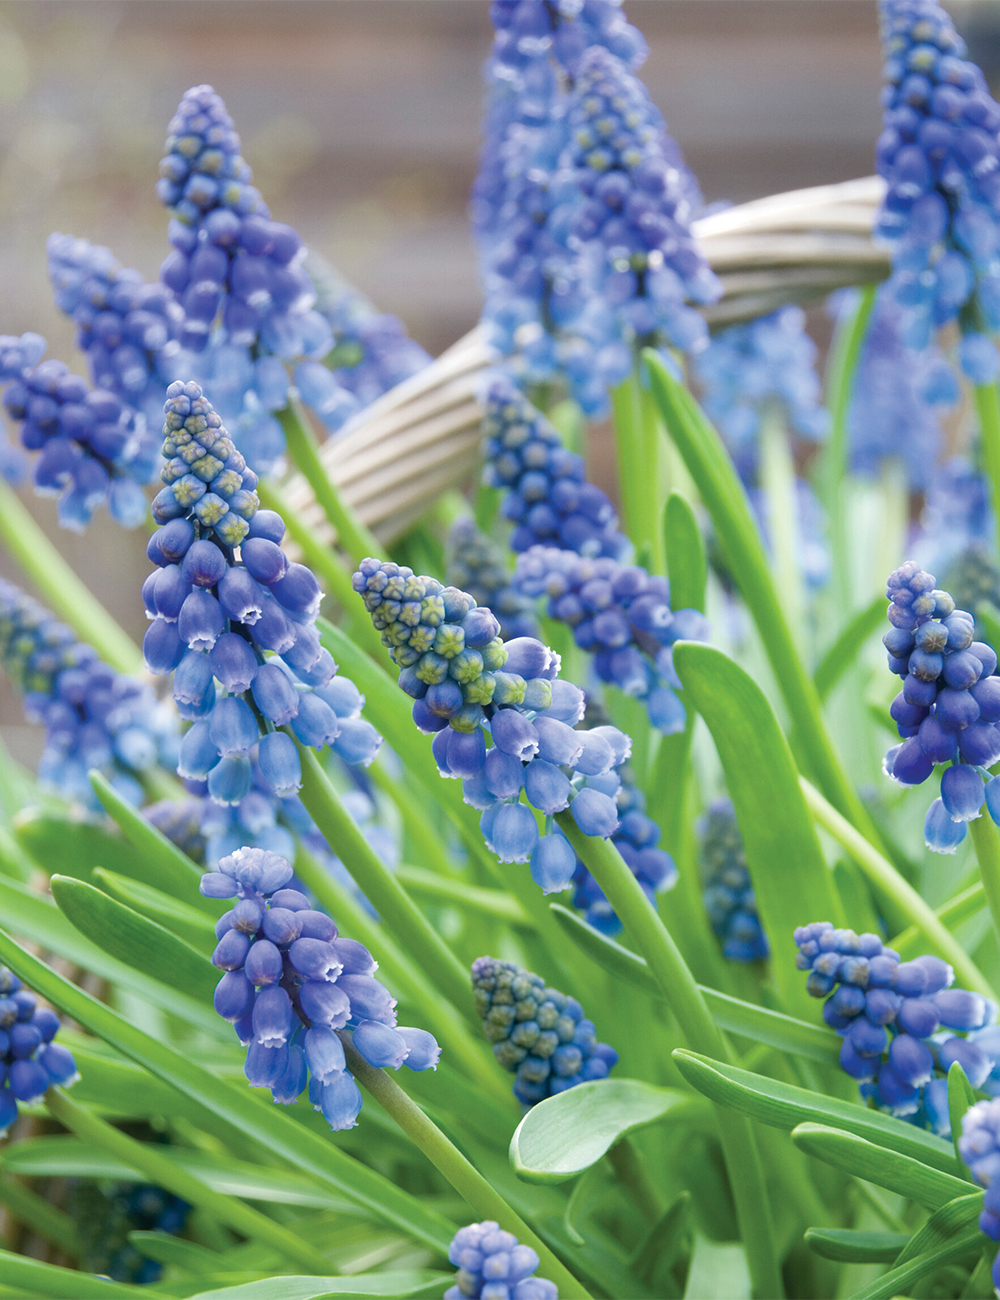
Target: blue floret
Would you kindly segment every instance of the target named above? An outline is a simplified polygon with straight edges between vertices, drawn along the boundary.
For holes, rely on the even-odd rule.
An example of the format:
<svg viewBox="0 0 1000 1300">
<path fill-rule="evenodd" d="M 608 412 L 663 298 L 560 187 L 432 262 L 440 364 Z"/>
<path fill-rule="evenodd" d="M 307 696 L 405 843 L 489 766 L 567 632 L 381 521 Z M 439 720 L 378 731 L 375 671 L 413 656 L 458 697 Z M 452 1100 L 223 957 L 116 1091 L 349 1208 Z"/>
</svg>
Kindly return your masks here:
<svg viewBox="0 0 1000 1300">
<path fill-rule="evenodd" d="M 500 1229 L 497 1221 L 485 1221 L 463 1227 L 455 1234 L 449 1249 L 449 1260 L 458 1270 L 455 1284 L 444 1293 L 445 1300 L 558 1300 L 558 1289 L 551 1281 L 533 1276 L 540 1263 L 537 1253 L 530 1247 L 520 1244 L 512 1233 Z"/>
<path fill-rule="evenodd" d="M 0 1100 L 0 1136 L 6 1133 L 18 1116 L 18 1103 L 28 1104 L 40 1101 L 51 1086 L 69 1087 L 80 1077 L 71 1052 L 53 1040 L 60 1027 L 59 1017 L 47 1007 L 39 1007 L 36 998 L 8 968 L 0 966 Z"/>
</svg>

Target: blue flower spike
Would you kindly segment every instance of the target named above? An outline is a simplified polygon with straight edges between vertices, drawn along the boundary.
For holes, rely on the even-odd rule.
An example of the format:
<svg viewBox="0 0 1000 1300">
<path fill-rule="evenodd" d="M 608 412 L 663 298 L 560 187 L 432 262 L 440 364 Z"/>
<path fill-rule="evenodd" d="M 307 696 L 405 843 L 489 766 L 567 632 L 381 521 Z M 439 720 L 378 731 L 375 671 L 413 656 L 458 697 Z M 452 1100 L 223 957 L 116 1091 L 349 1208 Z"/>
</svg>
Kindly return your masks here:
<svg viewBox="0 0 1000 1300">
<path fill-rule="evenodd" d="M 18 1116 L 18 1104 L 30 1104 L 40 1101 L 50 1086 L 69 1087 L 80 1078 L 71 1051 L 53 1040 L 60 1027 L 59 1017 L 49 1008 L 39 1006 L 35 997 L 8 968 L 0 966 L 0 1136 L 6 1133 Z"/>
<path fill-rule="evenodd" d="M 516 1074 L 513 1090 L 516 1098 L 528 1107 L 586 1081 L 606 1078 L 618 1059 L 618 1053 L 609 1045 L 597 1042 L 594 1024 L 585 1018 L 578 1001 L 546 986 L 541 977 L 512 963 L 482 956 L 473 963 L 471 972 L 477 1013 L 483 1022 L 484 1033 L 493 1046 L 494 1055 L 503 1068 Z"/>
<path fill-rule="evenodd" d="M 722 944 L 723 955 L 727 960 L 746 963 L 763 960 L 769 956 L 769 944 L 760 922 L 753 888 L 748 871 L 743 841 L 732 803 L 727 799 L 720 799 L 709 806 L 698 825 L 701 841 L 701 858 L 704 884 L 703 899 L 713 932 Z"/>
<path fill-rule="evenodd" d="M 976 1183 L 984 1189 L 983 1208 L 979 1218 L 979 1226 L 982 1232 L 994 1242 L 1000 1242 L 1000 1098 L 978 1101 L 966 1111 L 962 1119 L 962 1132 L 958 1142 L 959 1153 Z M 992 1266 L 993 1287 L 1000 1288 L 1000 1251 Z"/>
<path fill-rule="evenodd" d="M 404 1063 L 414 1070 L 436 1069 L 441 1049 L 425 1030 L 397 1027 L 394 998 L 374 976 L 378 964 L 361 942 L 341 937 L 329 916 L 313 909 L 305 895 L 291 887 L 292 865 L 276 854 L 257 848 L 242 848 L 220 861 L 218 870 L 204 874 L 199 889 L 206 898 L 234 899 L 234 906 L 216 923 L 217 946 L 211 960 L 223 973 L 215 992 L 215 1010 L 235 1027 L 240 1043 L 248 1047 L 245 1072 L 251 1087 L 268 1087 L 276 1104 L 294 1104 L 307 1088 L 311 1102 L 335 1131 L 355 1127 L 362 1097 L 346 1065 L 342 1039 L 349 1030 L 354 1047 L 373 1067 L 398 1069 Z"/>
<path fill-rule="evenodd" d="M 485 1221 L 461 1228 L 454 1237 L 449 1248 L 449 1260 L 458 1270 L 455 1283 L 444 1294 L 444 1300 L 558 1300 L 558 1289 L 551 1281 L 533 1276 L 541 1260 L 531 1247 L 520 1244 L 512 1233 L 500 1229 L 497 1221 Z"/>
<path fill-rule="evenodd" d="M 501 637 L 506 641 L 521 636 L 537 637 L 539 630 L 531 599 L 515 591 L 511 585 L 513 575 L 507 566 L 504 549 L 479 530 L 471 517 L 465 516 L 456 520 L 449 531 L 447 542 L 447 573 L 450 584 L 470 593 L 479 605 L 489 606 L 499 620 Z"/>
</svg>

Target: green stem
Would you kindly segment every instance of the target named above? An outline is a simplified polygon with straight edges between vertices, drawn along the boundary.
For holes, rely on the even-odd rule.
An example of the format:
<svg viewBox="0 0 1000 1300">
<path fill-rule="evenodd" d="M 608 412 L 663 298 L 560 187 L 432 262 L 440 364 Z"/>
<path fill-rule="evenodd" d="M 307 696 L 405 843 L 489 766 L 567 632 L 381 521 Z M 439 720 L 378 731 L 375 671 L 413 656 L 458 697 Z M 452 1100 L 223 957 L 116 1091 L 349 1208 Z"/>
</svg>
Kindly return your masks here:
<svg viewBox="0 0 1000 1300">
<path fill-rule="evenodd" d="M 351 574 L 332 546 L 328 547 L 318 541 L 313 531 L 298 511 L 291 507 L 276 484 L 260 480 L 256 491 L 264 507 L 278 512 L 285 521 L 289 534 L 300 548 L 306 561 L 326 585 L 328 590 L 348 617 L 351 635 L 371 657 L 380 660 L 385 652 L 378 634 L 364 610 L 358 613 L 359 600 L 351 585 Z"/>
<path fill-rule="evenodd" d="M 354 1048 L 350 1035 L 342 1031 L 341 1035 L 350 1071 L 471 1207 L 476 1219 L 494 1220 L 536 1251 L 541 1261 L 539 1274 L 554 1282 L 564 1300 L 589 1300 L 589 1295 L 583 1286 L 410 1097 L 382 1070 L 370 1066 Z"/>
<path fill-rule="evenodd" d="M 94 647 L 105 662 L 122 673 L 133 675 L 143 672 L 142 653 L 129 636 L 104 608 L 60 554 L 10 486 L 0 478 L 0 539 L 36 588 L 46 604 L 76 632 L 81 640 Z"/>
<path fill-rule="evenodd" d="M 531 919 L 518 901 L 505 891 L 474 886 L 416 867 L 404 864 L 397 867 L 396 875 L 414 893 L 480 915 L 502 920 L 518 928 L 531 930 L 535 928 Z"/>
<path fill-rule="evenodd" d="M 617 1142 L 608 1150 L 608 1157 L 620 1182 L 629 1192 L 636 1205 L 652 1224 L 657 1222 L 662 1214 L 664 1207 L 661 1199 L 631 1141 L 626 1136 Z"/>
<path fill-rule="evenodd" d="M 603 891 L 656 978 L 690 1048 L 723 1063 L 732 1059 L 728 1044 L 711 1015 L 692 974 L 667 930 L 646 898 L 638 882 L 611 841 L 586 836 L 580 832 L 569 810 L 555 817 L 562 830 Z M 776 1298 L 785 1294 L 776 1251 L 767 1191 L 754 1132 L 749 1120 L 727 1107 L 716 1106 L 716 1118 L 755 1296 Z"/>
<path fill-rule="evenodd" d="M 848 445 L 847 426 L 857 367 L 876 296 L 877 286 L 869 285 L 861 289 L 853 313 L 838 326 L 830 353 L 827 375 L 827 404 L 832 416 L 824 467 L 824 495 L 828 511 L 836 511 L 836 497 L 846 476 L 848 463 Z"/>
<path fill-rule="evenodd" d="M 996 383 L 987 385 L 977 385 L 974 390 L 976 406 L 980 418 L 983 456 L 984 463 L 991 486 L 991 496 L 993 508 L 993 525 L 994 549 L 997 544 L 997 532 L 1000 527 L 1000 392 Z"/>
<path fill-rule="evenodd" d="M 425 804 L 418 799 L 407 786 L 406 780 L 392 774 L 381 753 L 367 770 L 374 784 L 396 805 L 404 828 L 419 861 L 445 879 L 454 878 L 456 874 L 441 832 L 428 817 Z"/>
<path fill-rule="evenodd" d="M 640 453 L 640 421 L 637 409 L 637 395 L 634 380 L 632 375 L 611 391 L 618 480 L 623 529 L 638 550 L 647 539 L 643 528 L 641 498 L 641 485 L 642 471 Z"/>
<path fill-rule="evenodd" d="M 985 891 L 981 881 L 977 881 L 972 885 L 961 891 L 936 910 L 937 916 L 949 929 L 953 929 L 963 921 L 976 914 L 983 906 L 985 899 Z M 920 954 L 915 947 L 920 938 L 920 933 L 916 926 L 911 925 L 889 940 L 889 946 L 900 953 L 905 961 Z"/>
<path fill-rule="evenodd" d="M 293 1232 L 232 1196 L 214 1191 L 193 1175 L 182 1169 L 155 1144 L 136 1141 L 72 1100 L 64 1090 L 53 1086 L 46 1094 L 46 1106 L 52 1116 L 77 1136 L 109 1152 L 147 1179 L 189 1202 L 250 1240 L 267 1242 L 285 1258 L 312 1274 L 325 1275 L 331 1265 L 323 1255 Z"/>
<path fill-rule="evenodd" d="M 996 935 L 1000 937 L 1000 835 L 995 824 L 987 812 L 969 823 L 969 828 L 975 848 L 983 887 L 992 917 Z"/>
<path fill-rule="evenodd" d="M 304 413 L 296 402 L 292 402 L 276 415 L 284 430 L 288 452 L 292 460 L 311 486 L 316 499 L 337 535 L 337 540 L 356 565 L 363 557 L 379 555 L 383 549 L 375 537 L 342 500 L 338 489 L 328 476 L 319 454 L 317 442 Z"/>
<path fill-rule="evenodd" d="M 405 937 L 407 946 L 438 988 L 461 1014 L 475 1024 L 468 974 L 462 964 L 369 844 L 350 815 L 312 750 L 296 741 L 302 764 L 301 801 L 328 843 L 392 932 Z"/>
<path fill-rule="evenodd" d="M 36 1193 L 23 1185 L 20 1180 L 5 1172 L 0 1177 L 0 1203 L 11 1217 L 33 1232 L 41 1236 L 67 1255 L 79 1259 L 82 1252 L 76 1226 L 70 1216 Z"/>
<path fill-rule="evenodd" d="M 777 404 L 771 402 L 761 418 L 761 479 L 767 505 L 767 520 L 775 584 L 783 605 L 787 621 L 801 653 L 803 646 L 805 600 L 797 517 L 796 477 L 786 425 Z"/>
<path fill-rule="evenodd" d="M 638 443 L 641 449 L 641 460 L 636 469 L 642 491 L 643 505 L 643 524 L 647 535 L 642 539 L 650 545 L 649 570 L 657 575 L 665 575 L 667 571 L 664 535 L 661 523 L 667 493 L 666 466 L 666 439 L 648 380 L 642 373 L 636 373 L 635 384 L 637 389 L 640 423 Z"/>
<path fill-rule="evenodd" d="M 995 995 L 988 981 L 934 911 L 881 854 L 804 778 L 800 776 L 800 784 L 809 810 L 816 823 L 831 835 L 860 867 L 879 893 L 889 898 L 917 927 L 942 957 L 950 963 L 966 986 L 991 998 Z"/>
</svg>

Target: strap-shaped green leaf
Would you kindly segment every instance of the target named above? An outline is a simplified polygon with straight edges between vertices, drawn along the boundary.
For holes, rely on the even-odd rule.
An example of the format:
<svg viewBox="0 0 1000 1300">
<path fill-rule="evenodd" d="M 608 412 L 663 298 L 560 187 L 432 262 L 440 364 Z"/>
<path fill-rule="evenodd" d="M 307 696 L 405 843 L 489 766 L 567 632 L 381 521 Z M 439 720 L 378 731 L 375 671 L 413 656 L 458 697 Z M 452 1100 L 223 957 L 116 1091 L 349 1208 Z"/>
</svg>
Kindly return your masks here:
<svg viewBox="0 0 1000 1300">
<path fill-rule="evenodd" d="M 19 843 L 41 868 L 49 874 L 59 873 L 89 881 L 94 867 L 100 865 L 131 878 L 145 878 L 146 869 L 133 848 L 123 836 L 95 823 L 54 815 L 37 809 L 27 809 L 15 818 L 13 828 Z"/>
<path fill-rule="evenodd" d="M 795 967 L 794 927 L 817 919 L 843 923 L 842 909 L 799 784 L 793 758 L 769 703 L 746 672 L 718 650 L 704 644 L 680 643 L 674 649 L 674 664 L 689 696 L 711 731 L 722 765 L 741 831 L 760 918 L 771 944 L 771 965 L 785 1010 L 814 1015 L 815 1003 L 806 992 L 804 976 Z"/>
<path fill-rule="evenodd" d="M 735 1108 L 751 1117 L 774 1127 L 790 1130 L 802 1123 L 813 1122 L 856 1134 L 879 1146 L 908 1155 L 932 1168 L 952 1175 L 957 1181 L 960 1168 L 950 1143 L 926 1131 L 881 1113 L 774 1080 L 682 1049 L 675 1049 L 672 1055 L 681 1073 L 690 1084 L 712 1100 Z"/>
<path fill-rule="evenodd" d="M 52 893 L 60 909 L 81 933 L 93 936 L 99 946 L 135 970 L 142 971 L 191 998 L 210 1005 L 220 975 L 208 959 L 167 929 L 114 899 L 90 884 L 55 874 L 51 880 Z"/>
<path fill-rule="evenodd" d="M 851 1300 L 890 1300 L 894 1297 L 909 1294 L 914 1283 L 951 1263 L 963 1260 L 972 1260 L 982 1248 L 985 1238 L 975 1226 L 961 1233 L 939 1248 L 925 1253 L 901 1266 L 894 1268 L 882 1276 L 863 1286 L 851 1296 Z"/>
<path fill-rule="evenodd" d="M 853 664 L 864 644 L 885 622 L 886 599 L 881 593 L 851 618 L 833 643 L 823 655 L 813 674 L 816 689 L 821 700 L 826 700 L 848 667 Z"/>
<path fill-rule="evenodd" d="M 199 1292 L 187 1300 L 336 1300 L 340 1297 L 382 1296 L 392 1300 L 405 1300 L 425 1296 L 440 1296 L 453 1280 L 454 1274 L 434 1273 L 424 1269 L 412 1269 L 341 1277 L 283 1277 L 263 1279 L 230 1287 Z"/>
<path fill-rule="evenodd" d="M 908 1155 L 879 1146 L 856 1134 L 822 1124 L 804 1122 L 792 1130 L 792 1141 L 804 1152 L 855 1176 L 891 1190 L 932 1210 L 937 1210 L 956 1198 L 965 1196 L 968 1184 L 963 1180 L 934 1168 Z"/>
<path fill-rule="evenodd" d="M 531 1108 L 519 1124 L 510 1142 L 510 1160 L 519 1177 L 529 1182 L 558 1183 L 577 1176 L 601 1158 L 615 1142 L 633 1129 L 667 1118 L 695 1127 L 713 1127 L 711 1109 L 699 1099 L 674 1089 L 662 1088 L 634 1079 L 589 1081 L 555 1095 Z"/>
<path fill-rule="evenodd" d="M 0 1279 L 3 1285 L 12 1289 L 8 1294 L 23 1296 L 27 1300 L 34 1296 L 45 1297 L 49 1300 L 130 1300 L 146 1297 L 150 1300 L 169 1300 L 168 1294 L 150 1285 L 135 1286 L 111 1281 L 103 1278 L 50 1264 L 30 1257 L 0 1249 Z"/>
<path fill-rule="evenodd" d="M 673 609 L 694 608 L 704 613 L 707 576 L 707 559 L 702 533 L 690 504 L 678 493 L 674 492 L 668 497 L 664 513 L 664 531 L 669 582 Z"/>
<path fill-rule="evenodd" d="M 937 1210 L 920 1228 L 903 1248 L 896 1262 L 898 1266 L 906 1263 L 922 1254 L 940 1247 L 966 1227 L 977 1222 L 983 1205 L 982 1190 L 977 1191 L 951 1199 Z"/>
<path fill-rule="evenodd" d="M 908 1235 L 884 1231 L 866 1231 L 812 1227 L 805 1232 L 805 1239 L 810 1248 L 818 1255 L 836 1261 L 854 1263 L 892 1263 L 910 1239 Z"/>
<path fill-rule="evenodd" d="M 217 943 L 214 921 L 210 915 L 143 882 L 132 879 L 101 867 L 95 867 L 91 883 L 114 899 L 170 931 L 198 951 L 210 956 Z M 218 906 L 219 914 L 226 910 L 227 900 L 220 900 Z"/>
<path fill-rule="evenodd" d="M 239 1124 L 246 1136 L 387 1221 L 444 1254 L 455 1229 L 447 1220 L 373 1170 L 347 1156 L 330 1141 L 322 1139 L 273 1106 L 261 1102 L 251 1091 L 218 1078 L 168 1045 L 148 1035 L 25 952 L 0 929 L 0 960 L 26 981 L 29 986 L 106 1042 L 228 1123 Z"/>
<path fill-rule="evenodd" d="M 962 1119 L 967 1110 L 976 1103 L 976 1094 L 959 1061 L 953 1061 L 948 1073 L 948 1108 L 951 1134 L 957 1157 L 961 1161 L 958 1144 L 962 1129 Z"/>
</svg>

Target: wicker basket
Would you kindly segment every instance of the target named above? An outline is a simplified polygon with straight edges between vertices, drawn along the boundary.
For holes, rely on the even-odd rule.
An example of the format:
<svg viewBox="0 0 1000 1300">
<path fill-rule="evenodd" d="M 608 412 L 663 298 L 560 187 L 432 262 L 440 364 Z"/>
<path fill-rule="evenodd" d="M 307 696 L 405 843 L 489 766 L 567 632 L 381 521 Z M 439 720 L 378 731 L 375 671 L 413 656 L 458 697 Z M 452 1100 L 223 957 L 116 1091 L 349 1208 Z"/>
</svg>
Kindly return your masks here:
<svg viewBox="0 0 1000 1300">
<path fill-rule="evenodd" d="M 362 521 L 386 543 L 405 532 L 443 490 L 464 483 L 478 466 L 482 408 L 477 397 L 481 373 L 499 360 L 478 326 L 422 371 L 382 396 L 320 448 L 327 474 Z M 694 231 L 725 292 L 719 301 L 702 310 L 713 329 L 762 315 L 787 303 L 816 301 L 838 287 L 881 281 L 889 274 L 888 254 L 872 242 L 872 225 L 885 189 L 880 177 L 868 178 L 780 194 L 727 209 L 694 222 Z M 286 485 L 286 496 L 326 542 L 336 539 L 304 478 L 295 474 Z"/>
</svg>

